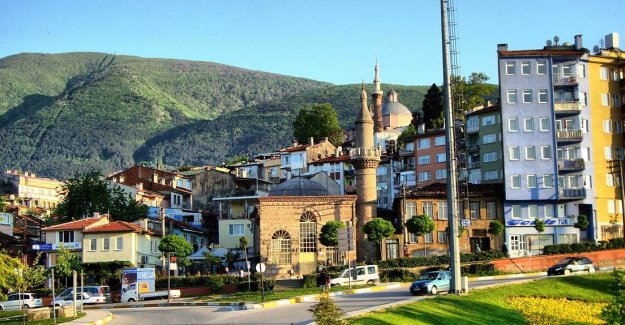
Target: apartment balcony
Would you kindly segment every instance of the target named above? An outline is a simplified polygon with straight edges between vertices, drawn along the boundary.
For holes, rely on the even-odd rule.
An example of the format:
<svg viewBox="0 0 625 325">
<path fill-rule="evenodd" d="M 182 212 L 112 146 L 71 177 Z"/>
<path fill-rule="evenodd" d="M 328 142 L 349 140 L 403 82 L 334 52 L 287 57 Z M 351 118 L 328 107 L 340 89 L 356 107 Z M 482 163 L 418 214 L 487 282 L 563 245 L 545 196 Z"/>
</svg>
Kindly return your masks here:
<svg viewBox="0 0 625 325">
<path fill-rule="evenodd" d="M 467 126 L 466 129 L 466 133 L 469 134 L 478 133 L 479 131 L 479 125 L 476 125 L 472 126 Z"/>
<path fill-rule="evenodd" d="M 413 165 L 402 165 L 400 171 L 402 172 L 409 171 L 413 171 L 415 170 L 415 166 Z"/>
<path fill-rule="evenodd" d="M 474 145 L 469 147 L 468 148 L 467 150 L 469 153 L 474 152 L 479 152 L 480 148 L 480 146 L 478 145 Z"/>
<path fill-rule="evenodd" d="M 355 170 L 353 169 L 349 170 L 344 170 L 344 173 L 345 177 L 354 177 L 355 175 Z"/>
<path fill-rule="evenodd" d="M 474 162 L 469 163 L 469 168 L 471 169 L 475 169 L 480 168 L 480 162 L 478 161 Z"/>
<path fill-rule="evenodd" d="M 558 87 L 577 86 L 579 83 L 578 78 L 575 76 L 565 76 L 557 75 L 557 74 L 553 76 L 553 83 L 554 87 Z"/>
<path fill-rule="evenodd" d="M 357 189 L 355 185 L 347 185 L 349 186 L 345 186 L 345 194 L 354 194 L 356 193 L 356 189 Z"/>
<path fill-rule="evenodd" d="M 556 116 L 560 117 L 561 116 L 571 116 L 580 114 L 582 110 L 582 107 L 580 103 L 576 101 L 572 102 L 555 102 L 554 105 L 555 112 Z"/>
<path fill-rule="evenodd" d="M 577 130 L 570 129 L 566 130 L 557 130 L 556 134 L 556 138 L 559 144 L 560 143 L 566 143 L 581 142 L 583 139 L 583 134 L 582 130 Z"/>
<path fill-rule="evenodd" d="M 575 189 L 565 188 L 560 190 L 559 197 L 560 200 L 581 200 L 586 198 L 586 189 Z"/>
<path fill-rule="evenodd" d="M 560 173 L 576 172 L 583 171 L 585 168 L 585 163 L 584 159 L 578 158 L 579 159 L 558 160 L 558 169 Z"/>
<path fill-rule="evenodd" d="M 414 149 L 412 148 L 400 148 L 399 152 L 400 156 L 413 156 L 414 154 Z"/>
</svg>

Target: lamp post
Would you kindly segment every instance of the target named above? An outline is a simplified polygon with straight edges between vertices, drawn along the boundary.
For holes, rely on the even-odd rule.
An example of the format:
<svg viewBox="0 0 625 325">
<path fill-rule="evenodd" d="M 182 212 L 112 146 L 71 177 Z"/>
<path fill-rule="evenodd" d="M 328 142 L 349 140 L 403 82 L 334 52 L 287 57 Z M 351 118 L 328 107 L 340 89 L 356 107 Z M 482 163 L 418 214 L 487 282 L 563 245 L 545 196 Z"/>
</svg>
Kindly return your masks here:
<svg viewBox="0 0 625 325">
<path fill-rule="evenodd" d="M 172 252 L 168 252 L 168 274 L 167 279 L 168 297 L 168 303 L 171 303 L 171 288 L 170 284 L 171 270 L 171 260 Z"/>
</svg>

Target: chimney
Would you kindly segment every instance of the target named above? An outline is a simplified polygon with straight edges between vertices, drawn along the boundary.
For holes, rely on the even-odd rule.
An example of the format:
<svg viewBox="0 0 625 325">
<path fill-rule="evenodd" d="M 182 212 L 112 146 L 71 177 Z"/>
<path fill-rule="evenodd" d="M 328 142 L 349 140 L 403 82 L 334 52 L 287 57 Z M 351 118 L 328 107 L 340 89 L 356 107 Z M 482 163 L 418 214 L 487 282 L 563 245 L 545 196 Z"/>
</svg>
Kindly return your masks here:
<svg viewBox="0 0 625 325">
<path fill-rule="evenodd" d="M 580 34 L 577 35 L 576 34 L 574 38 L 575 42 L 575 49 L 577 50 L 581 50 L 583 48 L 582 39 L 582 35 Z"/>
<path fill-rule="evenodd" d="M 122 183 L 126 180 L 125 179 L 124 175 L 120 175 L 119 182 Z"/>
<path fill-rule="evenodd" d="M 100 213 L 98 212 L 94 212 L 93 215 L 94 218 L 99 218 L 100 217 Z"/>
<path fill-rule="evenodd" d="M 143 190 L 143 182 L 140 182 L 136 184 L 137 189 L 139 190 Z"/>
<path fill-rule="evenodd" d="M 615 48 L 619 48 L 619 34 L 615 32 L 614 32 L 605 36 L 605 48 L 608 49 Z"/>
<path fill-rule="evenodd" d="M 417 129 L 418 134 L 422 134 L 425 133 L 425 124 L 423 123 L 419 125 Z"/>
<path fill-rule="evenodd" d="M 508 51 L 508 44 L 506 43 L 502 43 L 504 44 L 498 44 L 497 47 L 497 51 L 499 52 L 503 52 Z"/>
<path fill-rule="evenodd" d="M 292 145 L 293 147 L 298 146 L 298 141 L 297 140 L 293 140 L 292 143 Z"/>
<path fill-rule="evenodd" d="M 158 183 L 159 182 L 159 178 L 157 173 L 155 171 L 153 174 L 153 181 L 154 183 Z"/>
<path fill-rule="evenodd" d="M 310 146 L 314 145 L 314 137 L 310 137 L 309 145 L 312 145 Z"/>
</svg>

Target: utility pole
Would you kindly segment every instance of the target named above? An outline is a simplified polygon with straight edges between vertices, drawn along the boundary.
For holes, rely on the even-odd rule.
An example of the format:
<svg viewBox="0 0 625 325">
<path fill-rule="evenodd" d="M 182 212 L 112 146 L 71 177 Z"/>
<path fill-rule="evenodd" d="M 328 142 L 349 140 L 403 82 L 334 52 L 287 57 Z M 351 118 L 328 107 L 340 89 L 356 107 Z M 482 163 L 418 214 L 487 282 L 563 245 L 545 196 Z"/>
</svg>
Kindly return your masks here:
<svg viewBox="0 0 625 325">
<path fill-rule="evenodd" d="M 623 234 L 623 238 L 625 238 L 625 188 L 623 170 L 623 157 L 618 157 L 619 165 L 619 177 L 621 200 L 621 212 L 623 220 L 623 224 L 622 228 Z"/>
<path fill-rule="evenodd" d="M 455 138 L 454 129 L 455 125 L 454 120 L 453 107 L 451 97 L 451 74 L 449 44 L 447 8 L 448 4 L 448 0 L 441 0 L 441 19 L 443 60 L 445 99 L 445 117 L 446 139 L 447 146 L 446 155 L 448 175 L 447 184 L 448 219 L 449 241 L 450 267 L 451 278 L 450 285 L 450 293 L 458 293 L 462 292 L 461 283 L 459 244 L 457 233 L 458 228 L 457 188 L 457 179 L 455 161 Z"/>
</svg>

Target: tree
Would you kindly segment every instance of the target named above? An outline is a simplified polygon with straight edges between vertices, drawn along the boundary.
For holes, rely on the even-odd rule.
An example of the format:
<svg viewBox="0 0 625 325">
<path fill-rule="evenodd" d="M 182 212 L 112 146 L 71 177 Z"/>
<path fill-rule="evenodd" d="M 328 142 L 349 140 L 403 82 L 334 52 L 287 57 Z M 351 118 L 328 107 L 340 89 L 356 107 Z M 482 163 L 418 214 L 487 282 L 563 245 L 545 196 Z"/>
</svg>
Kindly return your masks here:
<svg viewBox="0 0 625 325">
<path fill-rule="evenodd" d="M 587 229 L 589 225 L 589 221 L 586 215 L 580 215 L 577 217 L 577 221 L 574 225 L 574 227 L 579 229 L 580 230 L 585 230 Z"/>
<path fill-rule="evenodd" d="M 498 246 L 498 237 L 502 234 L 504 230 L 504 226 L 501 222 L 497 221 L 492 221 L 489 223 L 489 227 L 487 231 L 487 232 L 495 237 L 496 241 L 496 245 Z"/>
<path fill-rule="evenodd" d="M 82 270 L 81 262 L 80 261 L 80 257 L 61 245 L 58 250 L 56 262 L 55 267 L 54 265 L 55 273 L 60 277 L 68 277 L 72 275 L 72 271 L 76 271 L 78 272 Z"/>
<path fill-rule="evenodd" d="M 99 172 L 89 172 L 91 173 L 80 175 L 74 179 L 70 179 L 64 183 L 62 190 L 65 194 L 63 201 L 56 207 L 55 214 L 61 217 L 60 221 L 64 222 L 92 216 L 94 212 L 109 213 L 112 219 L 119 220 L 131 220 L 135 218 L 147 215 L 147 206 L 137 202 L 128 195 L 119 187 L 110 188 Z"/>
<path fill-rule="evenodd" d="M 203 254 L 206 264 L 208 264 L 210 270 L 212 270 L 212 267 L 213 265 L 218 266 L 221 264 L 221 258 L 217 257 L 218 256 L 213 255 L 213 253 L 209 251 L 208 251 Z"/>
<path fill-rule="evenodd" d="M 606 324 L 612 325 L 625 324 L 625 271 L 615 270 L 613 271 L 614 283 L 614 290 L 616 294 L 612 301 L 603 308 L 600 317 L 602 319 L 606 322 Z"/>
<path fill-rule="evenodd" d="M 419 215 L 413 216 L 407 220 L 405 225 L 408 232 L 415 234 L 417 236 L 422 236 L 431 232 L 434 231 L 435 226 L 433 222 L 430 217 L 431 216 L 425 215 Z M 426 248 L 426 244 L 424 239 L 424 257 L 426 254 L 425 250 Z"/>
<path fill-rule="evenodd" d="M 159 244 L 158 249 L 163 253 L 164 257 L 168 257 L 169 253 L 171 253 L 177 257 L 177 262 L 180 266 L 185 267 L 191 265 L 191 262 L 186 257 L 191 254 L 193 249 L 192 245 L 185 240 L 182 236 L 170 234 L 163 237 Z"/>
<path fill-rule="evenodd" d="M 335 220 L 330 220 L 323 226 L 322 226 L 319 237 L 319 240 L 321 244 L 327 247 L 333 247 L 338 245 L 338 229 L 345 227 L 343 223 Z"/>
<path fill-rule="evenodd" d="M 306 143 L 310 137 L 316 138 L 327 137 L 333 145 L 338 146 L 344 141 L 344 135 L 339 123 L 338 116 L 331 104 L 327 103 L 320 104 L 316 103 L 310 106 L 305 106 L 301 108 L 293 124 L 294 130 L 294 136 L 299 143 Z"/>
<path fill-rule="evenodd" d="M 8 206 L 5 199 L 3 195 L 0 195 L 0 212 L 5 212 Z"/>
<path fill-rule="evenodd" d="M 0 274 L 3 274 L 0 277 L 0 299 L 5 300 L 3 294 L 5 292 L 15 290 L 19 280 L 19 275 L 15 271 L 23 268 L 23 264 L 17 259 L 10 256 L 3 251 L 0 251 Z"/>
<path fill-rule="evenodd" d="M 391 223 L 381 218 L 374 218 L 365 224 L 363 230 L 367 236 L 368 240 L 374 243 L 378 244 L 381 253 L 381 244 L 383 239 L 389 237 L 395 233 L 395 229 Z"/>
<path fill-rule="evenodd" d="M 497 85 L 485 83 L 490 79 L 485 73 L 477 72 L 472 72 L 467 81 L 464 76 L 454 77 L 451 82 L 452 90 L 452 98 L 455 104 L 456 111 L 453 113 L 457 118 L 461 118 L 466 111 L 483 103 L 486 98 L 497 98 Z"/>
<path fill-rule="evenodd" d="M 33 261 L 32 266 L 24 265 L 22 274 L 24 281 L 23 291 L 26 291 L 30 289 L 36 288 L 44 284 L 48 277 L 48 272 L 44 266 L 39 263 L 42 253 L 38 252 L 34 260 Z"/>
<path fill-rule="evenodd" d="M 545 222 L 542 220 L 538 218 L 535 218 L 535 222 L 534 227 L 539 234 L 538 239 L 539 237 L 539 244 L 540 242 L 541 233 L 544 232 L 545 228 Z"/>
<path fill-rule="evenodd" d="M 444 112 L 443 93 L 439 87 L 434 83 L 430 88 L 425 95 L 422 103 L 423 119 L 426 129 L 439 128 L 443 126 L 444 118 Z"/>
<path fill-rule="evenodd" d="M 348 323 L 343 319 L 344 313 L 336 304 L 330 297 L 328 291 L 324 290 L 319 296 L 319 302 L 311 307 L 309 310 L 312 313 L 315 320 L 316 324 L 321 325 L 343 325 Z"/>
<path fill-rule="evenodd" d="M 413 137 L 417 135 L 418 133 L 417 126 L 416 128 L 413 124 L 409 124 L 400 135 L 400 138 L 411 136 Z"/>
</svg>

